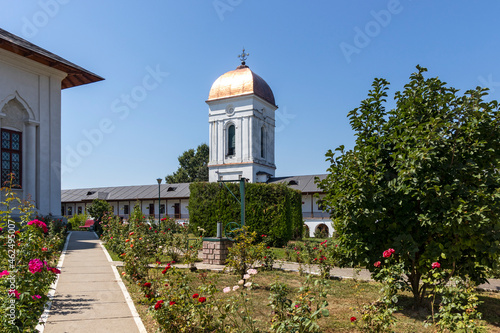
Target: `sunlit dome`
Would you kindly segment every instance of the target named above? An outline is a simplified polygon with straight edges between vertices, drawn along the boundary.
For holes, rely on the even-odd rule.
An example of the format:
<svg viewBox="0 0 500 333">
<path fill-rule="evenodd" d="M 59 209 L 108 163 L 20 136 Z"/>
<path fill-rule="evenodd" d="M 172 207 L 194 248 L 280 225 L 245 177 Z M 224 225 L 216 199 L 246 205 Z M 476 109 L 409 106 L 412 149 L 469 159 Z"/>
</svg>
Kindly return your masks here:
<svg viewBox="0 0 500 333">
<path fill-rule="evenodd" d="M 247 67 L 244 62 L 234 70 L 226 73 L 219 77 L 213 84 L 209 94 L 208 101 L 211 101 L 231 97 L 248 95 L 253 94 L 263 99 L 273 105 L 275 105 L 274 95 L 268 84 L 259 76 L 250 70 L 248 66 Z"/>
</svg>

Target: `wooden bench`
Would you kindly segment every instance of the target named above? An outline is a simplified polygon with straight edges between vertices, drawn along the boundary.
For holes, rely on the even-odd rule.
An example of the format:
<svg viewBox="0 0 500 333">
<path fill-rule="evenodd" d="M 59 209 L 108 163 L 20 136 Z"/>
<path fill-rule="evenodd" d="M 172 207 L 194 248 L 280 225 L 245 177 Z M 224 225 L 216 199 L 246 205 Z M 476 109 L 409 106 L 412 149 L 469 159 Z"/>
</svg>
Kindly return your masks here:
<svg viewBox="0 0 500 333">
<path fill-rule="evenodd" d="M 88 220 L 86 220 L 85 224 L 82 226 L 80 226 L 78 227 L 82 229 L 93 230 L 94 224 L 94 220 L 90 219 Z"/>
</svg>

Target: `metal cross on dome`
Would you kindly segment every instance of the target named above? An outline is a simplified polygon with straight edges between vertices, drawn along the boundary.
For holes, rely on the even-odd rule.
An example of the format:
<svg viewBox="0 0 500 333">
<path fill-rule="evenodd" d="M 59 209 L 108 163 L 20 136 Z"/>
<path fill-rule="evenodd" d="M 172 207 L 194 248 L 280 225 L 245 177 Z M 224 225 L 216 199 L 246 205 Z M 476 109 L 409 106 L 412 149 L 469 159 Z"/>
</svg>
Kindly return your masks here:
<svg viewBox="0 0 500 333">
<path fill-rule="evenodd" d="M 245 53 L 245 49 L 243 48 L 242 54 L 241 54 L 236 57 L 240 58 L 242 65 L 245 65 L 245 62 L 247 58 L 249 55 L 249 53 Z"/>
</svg>

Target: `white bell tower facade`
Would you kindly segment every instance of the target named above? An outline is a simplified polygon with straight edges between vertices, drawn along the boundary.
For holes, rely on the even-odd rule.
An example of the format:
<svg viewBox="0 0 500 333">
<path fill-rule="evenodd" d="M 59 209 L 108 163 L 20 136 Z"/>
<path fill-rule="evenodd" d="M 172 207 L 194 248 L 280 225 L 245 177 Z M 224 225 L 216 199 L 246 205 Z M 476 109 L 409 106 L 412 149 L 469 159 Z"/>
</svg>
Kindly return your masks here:
<svg viewBox="0 0 500 333">
<path fill-rule="evenodd" d="M 263 79 L 251 71 L 244 61 L 247 54 L 241 54 L 242 64 L 235 70 L 226 73 L 218 78 L 212 86 L 207 103 L 209 107 L 209 146 L 210 150 L 209 165 L 209 182 L 215 182 L 221 180 L 238 180 L 245 177 L 251 182 L 264 182 L 275 175 L 275 112 L 277 108 L 271 88 Z"/>
</svg>

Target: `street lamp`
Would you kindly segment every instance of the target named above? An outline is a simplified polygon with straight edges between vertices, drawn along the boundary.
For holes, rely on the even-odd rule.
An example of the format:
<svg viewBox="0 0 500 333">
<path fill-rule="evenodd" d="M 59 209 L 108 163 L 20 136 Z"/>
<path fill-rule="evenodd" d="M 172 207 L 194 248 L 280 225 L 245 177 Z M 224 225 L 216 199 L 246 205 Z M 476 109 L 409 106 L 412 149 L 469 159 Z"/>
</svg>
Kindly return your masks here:
<svg viewBox="0 0 500 333">
<path fill-rule="evenodd" d="M 161 178 L 157 178 L 158 186 L 158 202 L 159 218 L 158 222 L 160 225 L 161 219 L 161 202 L 160 189 L 160 185 L 162 181 L 162 179 Z"/>
</svg>

